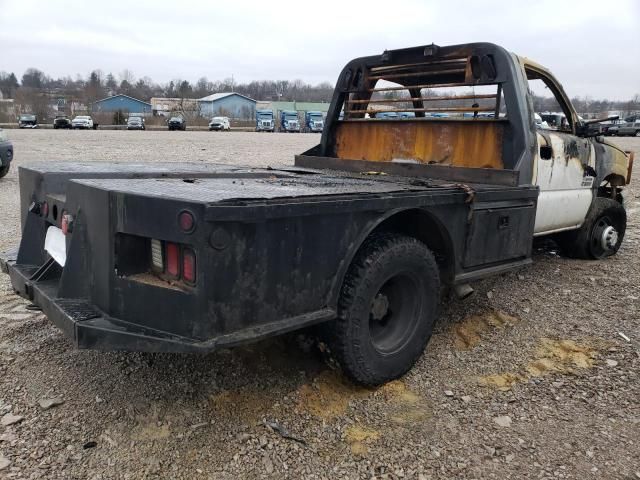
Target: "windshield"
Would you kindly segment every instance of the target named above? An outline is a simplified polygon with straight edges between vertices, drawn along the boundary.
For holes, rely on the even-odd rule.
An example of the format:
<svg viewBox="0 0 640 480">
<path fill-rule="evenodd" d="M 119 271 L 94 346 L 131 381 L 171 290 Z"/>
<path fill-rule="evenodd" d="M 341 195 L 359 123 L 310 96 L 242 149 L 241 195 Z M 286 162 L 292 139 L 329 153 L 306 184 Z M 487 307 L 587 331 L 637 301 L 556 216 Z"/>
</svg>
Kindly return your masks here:
<svg viewBox="0 0 640 480">
<path fill-rule="evenodd" d="M 22 120 L 31 121 L 36 119 L 35 115 L 21 115 L 20 118 Z"/>
<path fill-rule="evenodd" d="M 312 114 L 311 113 L 310 118 L 315 121 L 319 121 L 323 119 L 322 115 L 318 114 Z"/>
<path fill-rule="evenodd" d="M 258 117 L 259 119 L 263 119 L 267 120 L 268 119 L 272 119 L 272 114 L 270 113 L 258 113 Z"/>
<path fill-rule="evenodd" d="M 291 114 L 284 114 L 284 118 L 287 120 L 297 120 L 297 115 Z"/>
<path fill-rule="evenodd" d="M 172 117 L 171 116 L 170 121 L 175 122 L 181 122 L 182 120 L 182 118 L 178 117 Z"/>
<path fill-rule="evenodd" d="M 221 117 L 215 117 L 210 121 L 214 122 L 218 122 L 220 123 L 224 121 L 225 120 Z"/>
</svg>

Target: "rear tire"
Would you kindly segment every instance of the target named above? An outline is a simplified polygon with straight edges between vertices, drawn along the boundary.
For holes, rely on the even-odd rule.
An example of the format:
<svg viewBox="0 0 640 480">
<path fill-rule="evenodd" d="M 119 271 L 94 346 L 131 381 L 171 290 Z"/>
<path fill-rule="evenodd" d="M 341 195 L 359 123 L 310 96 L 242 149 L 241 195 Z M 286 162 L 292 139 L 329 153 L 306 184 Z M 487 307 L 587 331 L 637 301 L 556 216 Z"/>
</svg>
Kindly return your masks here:
<svg viewBox="0 0 640 480">
<path fill-rule="evenodd" d="M 415 238 L 392 234 L 377 234 L 366 240 L 353 261 L 344 280 L 338 307 L 338 318 L 329 324 L 329 345 L 332 354 L 341 366 L 345 374 L 357 383 L 369 386 L 379 385 L 402 376 L 412 367 L 422 353 L 431 335 L 437 316 L 440 284 L 438 267 L 431 251 L 422 243 Z"/>
<path fill-rule="evenodd" d="M 616 254 L 623 240 L 626 229 L 626 212 L 623 206 L 618 202 L 609 198 L 597 197 L 594 201 L 581 228 L 576 230 L 562 233 L 557 236 L 557 240 L 566 255 L 573 258 L 590 259 L 601 259 Z"/>
</svg>

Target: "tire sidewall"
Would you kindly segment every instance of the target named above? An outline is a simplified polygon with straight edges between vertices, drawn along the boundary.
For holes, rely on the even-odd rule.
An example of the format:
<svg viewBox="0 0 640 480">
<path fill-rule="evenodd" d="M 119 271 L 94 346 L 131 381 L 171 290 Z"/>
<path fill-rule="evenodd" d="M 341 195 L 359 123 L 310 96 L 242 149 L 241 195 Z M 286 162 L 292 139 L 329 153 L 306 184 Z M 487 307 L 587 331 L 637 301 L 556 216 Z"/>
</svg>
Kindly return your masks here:
<svg viewBox="0 0 640 480">
<path fill-rule="evenodd" d="M 383 381 L 400 376 L 406 372 L 422 352 L 431 335 L 437 314 L 439 294 L 439 279 L 434 274 L 434 268 L 428 257 L 429 253 L 425 246 L 416 241 L 408 244 L 397 244 L 386 250 L 379 256 L 369 263 L 366 276 L 356 287 L 353 304 L 347 313 L 350 319 L 349 327 L 351 331 L 349 336 L 353 339 L 354 354 L 361 359 L 358 363 L 369 371 L 371 376 L 379 378 Z M 386 354 L 377 350 L 372 341 L 369 329 L 369 317 L 371 309 L 371 303 L 382 286 L 391 278 L 403 272 L 417 284 L 417 291 L 422 293 L 415 322 L 405 344 L 393 353 Z"/>
</svg>

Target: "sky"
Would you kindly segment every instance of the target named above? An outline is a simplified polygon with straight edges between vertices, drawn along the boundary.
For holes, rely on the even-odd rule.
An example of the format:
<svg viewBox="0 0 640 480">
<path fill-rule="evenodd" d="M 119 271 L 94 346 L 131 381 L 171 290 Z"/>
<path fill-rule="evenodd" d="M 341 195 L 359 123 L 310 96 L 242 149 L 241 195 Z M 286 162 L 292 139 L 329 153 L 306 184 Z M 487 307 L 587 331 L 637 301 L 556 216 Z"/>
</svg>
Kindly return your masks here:
<svg viewBox="0 0 640 480">
<path fill-rule="evenodd" d="M 201 75 L 217 81 L 233 76 L 236 83 L 267 79 L 301 79 L 307 83 L 335 82 L 343 65 L 355 57 L 378 54 L 385 50 L 430 44 L 447 45 L 483 41 L 498 43 L 513 52 L 531 58 L 552 70 L 570 96 L 589 96 L 594 99 L 627 100 L 640 91 L 640 0 L 597 1 L 529 0 L 495 1 L 491 0 L 459 1 L 369 0 L 365 2 L 324 0 L 316 1 L 250 1 L 140 0 L 134 1 L 0 0 L 0 71 L 13 72 L 20 78 L 27 68 L 35 67 L 54 77 L 86 75 L 96 68 L 117 75 L 127 68 L 138 78 L 146 76 L 161 84 L 179 78 L 195 82 Z"/>
</svg>

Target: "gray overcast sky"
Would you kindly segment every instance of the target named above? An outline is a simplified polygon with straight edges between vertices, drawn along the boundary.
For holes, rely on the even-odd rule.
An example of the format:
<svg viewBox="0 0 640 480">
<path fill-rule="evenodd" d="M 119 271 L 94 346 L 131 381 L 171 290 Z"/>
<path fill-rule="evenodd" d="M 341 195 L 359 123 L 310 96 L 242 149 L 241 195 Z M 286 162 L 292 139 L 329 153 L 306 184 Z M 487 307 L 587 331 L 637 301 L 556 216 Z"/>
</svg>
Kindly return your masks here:
<svg viewBox="0 0 640 480">
<path fill-rule="evenodd" d="M 54 77 L 81 74 L 84 78 L 93 68 L 117 74 L 126 68 L 132 70 L 136 77 L 149 76 L 158 83 L 181 77 L 193 81 L 204 75 L 211 80 L 234 76 L 237 82 L 266 79 L 299 79 L 312 83 L 327 81 L 334 83 L 344 63 L 354 57 L 379 53 L 384 50 L 433 43 L 442 45 L 481 41 L 496 42 L 517 53 L 531 58 L 550 68 L 563 83 L 568 94 L 622 100 L 640 92 L 640 4 L 637 0 L 523 1 L 498 2 L 490 0 L 456 1 L 369 0 L 365 2 L 321 0 L 243 2 L 239 1 L 67 1 L 0 0 L 0 71 L 15 72 L 19 79 L 26 68 L 35 67 Z"/>
</svg>

